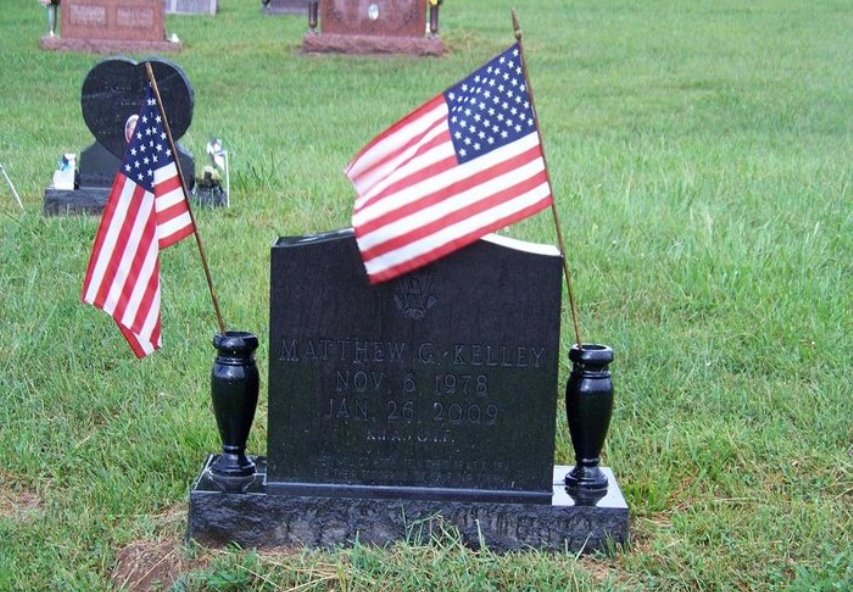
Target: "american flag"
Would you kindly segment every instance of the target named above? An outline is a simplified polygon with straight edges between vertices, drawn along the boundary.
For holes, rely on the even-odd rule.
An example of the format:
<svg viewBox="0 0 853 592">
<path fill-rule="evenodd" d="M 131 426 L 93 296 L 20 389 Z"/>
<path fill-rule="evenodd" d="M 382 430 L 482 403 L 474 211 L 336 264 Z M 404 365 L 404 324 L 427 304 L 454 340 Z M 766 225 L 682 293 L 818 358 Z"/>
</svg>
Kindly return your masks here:
<svg viewBox="0 0 853 592">
<path fill-rule="evenodd" d="M 552 197 L 533 110 L 522 65 L 521 48 L 517 43 L 453 86 L 415 110 L 367 144 L 351 162 L 345 172 L 355 186 L 357 194 L 352 221 L 357 241 L 371 284 L 388 280 L 431 262 L 488 234 L 531 215 L 552 204 Z"/>
<path fill-rule="evenodd" d="M 145 97 L 135 128 L 112 186 L 95 240 L 83 287 L 82 300 L 103 310 L 112 316 L 136 355 L 141 358 L 160 348 L 161 341 L 159 252 L 193 233 L 194 227 L 175 162 L 175 156 L 170 149 L 158 106 L 151 87 L 147 84 Z"/>
</svg>

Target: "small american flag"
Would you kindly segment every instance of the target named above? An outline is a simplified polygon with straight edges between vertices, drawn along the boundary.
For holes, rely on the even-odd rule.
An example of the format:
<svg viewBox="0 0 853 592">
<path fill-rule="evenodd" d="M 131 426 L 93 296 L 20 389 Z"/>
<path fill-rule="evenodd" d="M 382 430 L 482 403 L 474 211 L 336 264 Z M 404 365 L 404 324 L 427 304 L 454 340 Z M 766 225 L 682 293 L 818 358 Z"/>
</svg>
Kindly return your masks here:
<svg viewBox="0 0 853 592">
<path fill-rule="evenodd" d="M 521 48 L 517 43 L 453 86 L 404 117 L 365 146 L 345 170 L 357 191 L 352 224 L 371 284 L 385 281 L 427 264 L 488 234 L 531 215 L 552 204 L 552 196 L 522 63 Z"/>
<path fill-rule="evenodd" d="M 160 348 L 161 341 L 159 252 L 193 233 L 194 228 L 173 154 L 169 147 L 156 99 L 150 85 L 146 85 L 146 94 L 135 128 L 112 186 L 95 240 L 83 287 L 82 300 L 105 311 L 115 320 L 137 357 L 141 358 Z"/>
</svg>

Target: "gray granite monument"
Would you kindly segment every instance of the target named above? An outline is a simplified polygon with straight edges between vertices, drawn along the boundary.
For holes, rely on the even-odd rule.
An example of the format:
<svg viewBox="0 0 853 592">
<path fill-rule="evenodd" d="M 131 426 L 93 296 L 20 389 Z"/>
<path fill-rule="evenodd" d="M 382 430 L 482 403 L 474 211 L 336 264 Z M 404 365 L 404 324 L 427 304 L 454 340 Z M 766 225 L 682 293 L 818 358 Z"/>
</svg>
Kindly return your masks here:
<svg viewBox="0 0 853 592">
<path fill-rule="evenodd" d="M 164 7 L 166 14 L 191 15 L 215 15 L 218 11 L 218 0 L 164 0 Z"/>
</svg>

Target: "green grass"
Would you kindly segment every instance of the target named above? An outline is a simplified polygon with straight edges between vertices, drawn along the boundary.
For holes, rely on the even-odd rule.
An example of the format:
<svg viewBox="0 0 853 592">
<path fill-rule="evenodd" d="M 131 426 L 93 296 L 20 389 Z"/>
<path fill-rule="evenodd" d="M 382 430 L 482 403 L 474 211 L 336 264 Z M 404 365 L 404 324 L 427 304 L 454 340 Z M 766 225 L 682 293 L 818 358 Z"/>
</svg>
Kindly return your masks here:
<svg viewBox="0 0 853 592">
<path fill-rule="evenodd" d="M 550 168 L 577 289 L 584 337 L 614 346 L 617 403 L 605 454 L 619 478 L 632 512 L 632 544 L 608 556 L 585 557 L 531 552 L 501 556 L 463 549 L 453 532 L 443 532 L 429 545 L 270 554 L 180 547 L 175 553 L 185 568 L 174 590 L 769 590 L 843 590 L 853 586 L 851 523 L 851 233 L 852 9 L 843 1 L 517 1 Z M 37 42 L 46 29 L 44 10 L 35 2 L 15 0 L 0 13 L 0 159 L 24 200 L 24 214 L 0 180 L 0 590 L 107 590 L 122 550 L 132 541 L 178 541 L 183 531 L 189 482 L 218 442 L 207 389 L 215 324 L 194 245 L 188 240 L 162 255 L 164 349 L 137 362 L 106 315 L 78 301 L 97 219 L 41 217 L 43 193 L 60 153 L 81 151 L 90 141 L 79 107 L 80 86 L 98 56 L 40 51 Z M 167 29 L 180 35 L 186 50 L 171 58 L 185 70 L 196 91 L 194 122 L 182 142 L 201 160 L 208 136 L 223 136 L 232 156 L 232 209 L 197 213 L 228 325 L 257 332 L 262 376 L 266 366 L 269 246 L 276 237 L 348 226 L 353 193 L 340 169 L 372 135 L 512 42 L 508 1 L 448 0 L 441 15 L 448 55 L 440 59 L 307 57 L 298 54 L 305 19 L 261 17 L 257 1 L 221 0 L 218 17 L 168 17 Z M 544 213 L 505 231 L 513 237 L 554 243 L 550 217 Z M 265 450 L 266 401 L 263 396 L 249 449 Z M 556 460 L 572 458 L 564 418 L 559 418 Z M 563 313 L 563 349 L 571 344 L 571 323 Z"/>
</svg>

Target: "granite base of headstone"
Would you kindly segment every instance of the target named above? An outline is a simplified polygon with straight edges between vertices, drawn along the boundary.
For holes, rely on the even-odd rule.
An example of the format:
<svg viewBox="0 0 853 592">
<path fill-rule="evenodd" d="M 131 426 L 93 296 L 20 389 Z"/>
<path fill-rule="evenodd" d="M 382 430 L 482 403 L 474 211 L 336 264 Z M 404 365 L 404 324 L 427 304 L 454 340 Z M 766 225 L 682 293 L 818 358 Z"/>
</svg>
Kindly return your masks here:
<svg viewBox="0 0 853 592">
<path fill-rule="evenodd" d="M 165 28 L 165 13 L 163 0 L 64 0 L 60 12 L 61 36 L 46 36 L 41 39 L 41 47 L 48 50 L 96 53 L 146 52 L 176 52 L 182 49 L 181 42 L 167 40 Z"/>
<path fill-rule="evenodd" d="M 218 4 L 219 0 L 163 0 L 166 14 L 185 15 L 216 15 L 219 7 Z"/>
<path fill-rule="evenodd" d="M 128 134 L 133 132 L 136 118 L 144 95 L 144 87 L 147 81 L 143 64 L 124 58 L 111 58 L 99 62 L 88 73 L 81 90 L 81 104 L 84 120 L 96 140 L 80 153 L 77 189 L 65 190 L 48 187 L 44 193 L 44 215 L 90 214 L 99 215 L 103 210 L 127 143 Z M 182 70 L 172 63 L 161 59 L 151 59 L 152 67 L 170 123 L 183 173 L 192 190 L 195 168 L 194 159 L 178 142 L 191 124 L 194 92 Z"/>
<path fill-rule="evenodd" d="M 273 16 L 293 14 L 298 14 L 303 15 L 307 14 L 308 8 L 309 0 L 262 0 L 261 5 L 261 13 Z"/>
<path fill-rule="evenodd" d="M 435 56 L 444 54 L 443 44 L 439 35 L 426 34 L 426 0 L 377 0 L 373 2 L 349 2 L 345 0 L 319 0 L 319 18 L 320 32 L 310 31 L 303 37 L 303 51 L 307 53 L 386 54 L 406 54 L 422 56 Z"/>
<path fill-rule="evenodd" d="M 44 191 L 44 211 L 46 215 L 64 215 L 98 213 L 104 208 L 107 196 L 109 190 L 96 187 L 80 189 L 80 178 L 75 154 L 65 154 L 60 162 L 60 168 L 53 173 L 53 183 Z"/>
<path fill-rule="evenodd" d="M 600 495 L 569 494 L 563 482 L 564 476 L 572 466 L 554 466 L 552 496 L 549 504 L 541 504 L 355 497 L 324 497 L 313 495 L 276 495 L 266 487 L 267 463 L 265 457 L 251 457 L 258 468 L 253 482 L 243 493 L 224 493 L 211 477 L 209 468 L 216 457 L 211 455 L 191 488 L 187 535 L 201 544 L 213 546 L 237 544 L 243 547 L 332 547 L 352 545 L 356 540 L 361 544 L 384 546 L 400 541 L 416 544 L 428 543 L 430 536 L 449 526 L 457 530 L 464 545 L 474 548 L 486 547 L 496 553 L 529 549 L 576 552 L 605 551 L 628 540 L 629 510 L 611 470 L 603 468 L 610 481 L 607 490 Z"/>
<path fill-rule="evenodd" d="M 44 216 L 99 215 L 105 207 L 110 188 L 84 187 L 73 190 L 66 190 L 49 187 L 44 192 Z"/>
<path fill-rule="evenodd" d="M 333 546 L 358 542 L 382 545 L 398 540 L 424 541 L 438 519 L 458 529 L 465 543 L 501 551 L 529 548 L 577 551 L 601 550 L 628 539 L 628 508 L 610 469 L 604 469 L 608 486 L 592 491 L 566 490 L 564 479 L 571 467 L 554 465 L 562 259 L 554 247 L 524 243 L 492 235 L 412 273 L 377 285 L 369 284 L 352 230 L 281 239 L 272 247 L 271 260 L 267 454 L 256 458 L 257 475 L 242 493 L 226 492 L 209 470 L 216 456 L 209 457 L 190 492 L 188 537 L 209 544 Z"/>
</svg>

